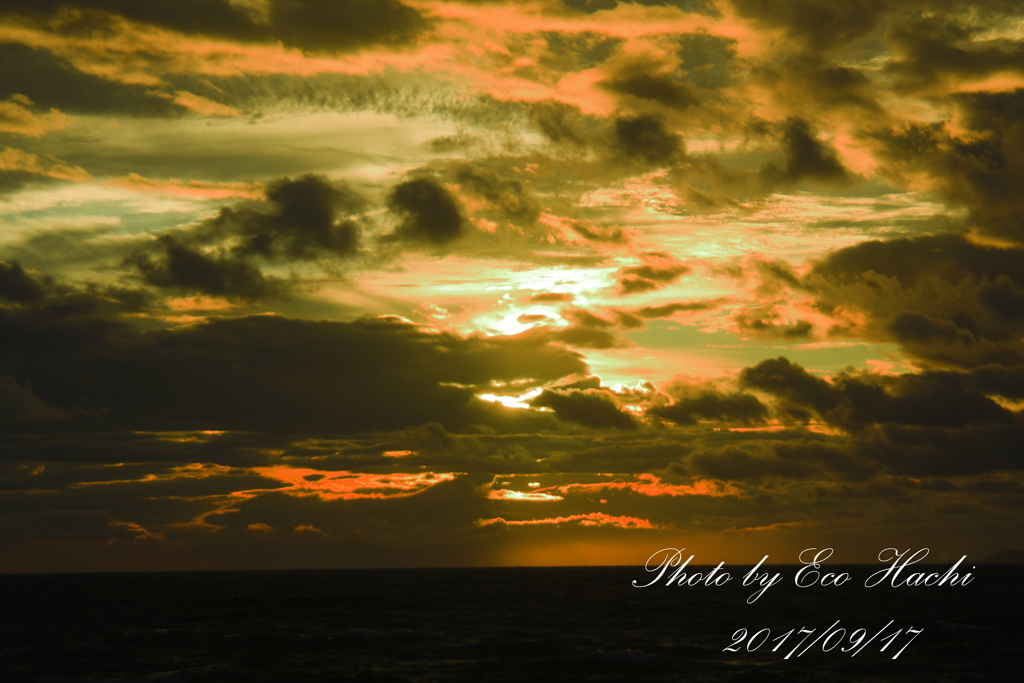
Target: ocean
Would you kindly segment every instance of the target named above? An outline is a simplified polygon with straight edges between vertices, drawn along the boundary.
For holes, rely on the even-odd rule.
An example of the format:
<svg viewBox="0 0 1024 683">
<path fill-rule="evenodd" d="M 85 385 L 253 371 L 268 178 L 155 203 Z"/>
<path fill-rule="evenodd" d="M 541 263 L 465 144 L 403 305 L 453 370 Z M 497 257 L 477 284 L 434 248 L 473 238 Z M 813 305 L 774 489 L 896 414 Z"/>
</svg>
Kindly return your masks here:
<svg viewBox="0 0 1024 683">
<path fill-rule="evenodd" d="M 634 586 L 654 578 L 640 567 L 485 568 L 1 575 L 3 602 L 0 677 L 5 682 L 67 683 L 116 681 L 162 683 L 296 681 L 733 681 L 737 682 L 814 681 L 1016 681 L 1024 671 L 1020 617 L 1022 565 L 979 565 L 969 586 L 864 587 L 863 582 L 878 566 L 832 567 L 852 574 L 844 586 L 799 588 L 791 582 L 797 566 L 761 567 L 786 578 L 748 605 L 754 587 L 740 585 L 745 568 L 729 568 L 734 579 L 722 586 Z"/>
</svg>

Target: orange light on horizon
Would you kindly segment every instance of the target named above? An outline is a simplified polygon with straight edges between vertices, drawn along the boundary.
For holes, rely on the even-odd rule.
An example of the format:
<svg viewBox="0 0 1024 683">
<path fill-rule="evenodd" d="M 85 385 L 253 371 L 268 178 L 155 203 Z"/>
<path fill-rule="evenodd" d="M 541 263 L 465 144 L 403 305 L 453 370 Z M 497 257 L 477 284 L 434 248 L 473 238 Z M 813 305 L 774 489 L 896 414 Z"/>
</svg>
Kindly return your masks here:
<svg viewBox="0 0 1024 683">
<path fill-rule="evenodd" d="M 582 526 L 612 526 L 629 529 L 659 529 L 663 527 L 652 524 L 649 520 L 626 516 L 614 516 L 598 512 L 559 517 L 528 520 L 510 521 L 500 517 L 485 519 L 477 519 L 476 526 L 487 526 L 495 524 L 510 526 L 555 525 L 566 523 L 572 523 Z"/>
</svg>

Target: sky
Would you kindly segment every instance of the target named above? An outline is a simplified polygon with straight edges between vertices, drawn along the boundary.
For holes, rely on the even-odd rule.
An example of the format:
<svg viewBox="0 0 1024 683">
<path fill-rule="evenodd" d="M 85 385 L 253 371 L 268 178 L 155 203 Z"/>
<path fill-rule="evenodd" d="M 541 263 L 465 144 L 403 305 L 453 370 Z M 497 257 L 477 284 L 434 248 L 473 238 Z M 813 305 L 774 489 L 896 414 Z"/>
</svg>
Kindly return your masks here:
<svg viewBox="0 0 1024 683">
<path fill-rule="evenodd" d="M 834 562 L 872 562 L 883 548 L 929 548 L 933 562 L 1022 548 L 1024 405 L 1024 8 L 1013 0 L 536 0 L 531 2 L 404 0 L 0 0 L 0 534 L 3 572 L 489 565 L 639 565 L 661 548 L 687 548 L 697 562 L 793 562 L 804 547 L 834 547 Z"/>
</svg>

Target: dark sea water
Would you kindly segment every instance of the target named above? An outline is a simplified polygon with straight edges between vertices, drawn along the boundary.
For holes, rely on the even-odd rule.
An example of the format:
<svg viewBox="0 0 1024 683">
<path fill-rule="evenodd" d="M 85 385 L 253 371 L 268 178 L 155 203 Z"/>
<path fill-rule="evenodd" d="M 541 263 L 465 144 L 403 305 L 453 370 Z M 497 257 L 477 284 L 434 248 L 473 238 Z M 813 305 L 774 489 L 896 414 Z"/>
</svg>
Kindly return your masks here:
<svg viewBox="0 0 1024 683">
<path fill-rule="evenodd" d="M 3 604 L 0 681 L 67 682 L 89 681 L 208 682 L 315 681 L 635 681 L 1024 681 L 1021 565 L 977 565 L 974 582 L 965 587 L 863 588 L 864 578 L 879 567 L 833 567 L 855 577 L 841 588 L 796 589 L 791 582 L 796 567 L 761 568 L 781 572 L 786 579 L 752 605 L 745 602 L 752 589 L 739 585 L 743 569 L 730 568 L 734 578 L 726 587 L 632 587 L 653 578 L 640 568 L 490 568 L 24 575 L 0 576 Z M 904 631 L 880 652 L 890 633 L 906 628 L 923 629 L 896 659 L 891 658 L 911 637 Z M 854 656 L 852 641 L 861 627 L 873 640 Z M 725 652 L 739 628 L 749 629 L 738 652 Z M 802 628 L 817 629 L 791 657 Z M 786 641 L 776 640 L 795 628 Z"/>
</svg>

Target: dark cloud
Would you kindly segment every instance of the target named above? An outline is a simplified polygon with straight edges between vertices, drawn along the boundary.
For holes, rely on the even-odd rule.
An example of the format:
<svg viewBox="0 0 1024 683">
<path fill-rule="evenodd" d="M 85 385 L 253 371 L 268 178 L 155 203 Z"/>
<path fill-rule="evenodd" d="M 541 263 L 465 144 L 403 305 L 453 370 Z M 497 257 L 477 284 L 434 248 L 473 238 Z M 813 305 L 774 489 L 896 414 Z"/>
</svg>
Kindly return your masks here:
<svg viewBox="0 0 1024 683">
<path fill-rule="evenodd" d="M 607 392 L 590 390 L 544 390 L 540 395 L 530 401 L 530 405 L 537 408 L 551 408 L 560 419 L 595 428 L 611 428 L 629 430 L 635 429 L 639 426 L 635 419 L 621 410 Z"/>
<path fill-rule="evenodd" d="M 156 0 L 44 0 L 40 2 L 26 3 L 15 0 L 0 0 L 0 10 L 17 15 L 41 18 L 52 17 L 60 8 L 75 7 L 85 11 L 64 27 L 65 31 L 87 31 L 103 27 L 108 21 L 105 13 L 187 34 L 201 34 L 249 42 L 281 42 L 286 45 L 312 51 L 343 52 L 373 45 L 402 45 L 415 40 L 428 26 L 428 21 L 416 10 L 396 0 L 268 0 L 265 17 L 259 17 L 242 6 L 225 0 L 181 0 L 172 4 Z"/>
<path fill-rule="evenodd" d="M 26 188 L 33 188 L 39 186 L 51 185 L 67 181 L 27 171 L 5 171 L 0 171 L 0 196 L 7 194 L 12 194 Z"/>
<path fill-rule="evenodd" d="M 939 234 L 889 240 L 870 240 L 833 252 L 815 266 L 811 274 L 842 282 L 859 281 L 868 272 L 896 280 L 901 287 L 910 288 L 935 280 L 955 283 L 967 279 L 991 281 L 1005 274 L 1013 283 L 1024 284 L 1024 249 L 1006 248 L 978 243 L 958 234 Z"/>
<path fill-rule="evenodd" d="M 757 291 L 762 295 L 776 295 L 787 287 L 800 289 L 802 283 L 791 265 L 781 260 L 769 260 L 760 258 L 755 261 L 754 266 L 760 278 L 760 284 Z"/>
<path fill-rule="evenodd" d="M 764 339 L 774 339 L 778 338 L 795 340 L 804 339 L 813 339 L 815 330 L 813 325 L 805 320 L 798 320 L 788 324 L 782 321 L 782 317 L 774 306 L 760 306 L 740 311 L 734 318 L 738 329 L 745 333 L 749 333 Z"/>
<path fill-rule="evenodd" d="M 900 312 L 895 315 L 889 324 L 887 329 L 899 343 L 910 346 L 937 344 L 970 346 L 973 342 L 973 336 L 970 330 L 960 327 L 956 322 L 949 320 L 935 319 L 923 314 L 911 312 Z"/>
<path fill-rule="evenodd" d="M 817 472 L 829 472 L 837 474 L 841 480 L 854 481 L 864 481 L 872 478 L 879 470 L 878 465 L 863 457 L 847 444 L 838 444 L 804 437 L 778 442 L 771 445 L 771 449 L 776 457 L 783 461 L 794 462 L 812 465 Z"/>
<path fill-rule="evenodd" d="M 31 422 L 66 417 L 67 413 L 62 410 L 51 407 L 34 394 L 30 386 L 21 386 L 12 375 L 0 376 L 0 422 Z"/>
<path fill-rule="evenodd" d="M 853 0 L 849 2 L 837 3 L 821 0 L 730 0 L 742 16 L 754 19 L 767 26 L 784 29 L 790 40 L 797 41 L 810 49 L 823 51 L 836 48 L 867 35 L 876 28 L 887 5 L 886 0 Z"/>
<path fill-rule="evenodd" d="M 602 349 L 621 348 L 631 346 L 630 342 L 615 335 L 608 331 L 590 326 L 577 324 L 564 328 L 551 329 L 548 334 L 551 339 L 579 348 Z"/>
<path fill-rule="evenodd" d="M 122 524 L 109 512 L 97 510 L 49 510 L 36 513 L 23 513 L 4 518 L 2 530 L 5 537 L 16 543 L 28 540 L 52 544 L 61 542 L 90 543 L 100 543 L 129 542 L 137 539 L 137 535 L 128 525 Z"/>
<path fill-rule="evenodd" d="M 854 408 L 853 418 L 861 422 L 868 421 L 927 426 L 959 426 L 976 424 L 1012 422 L 1013 417 L 1010 411 L 986 396 L 981 386 L 968 375 L 952 372 L 926 372 L 918 374 L 905 374 L 893 378 L 867 381 L 863 378 L 841 379 L 840 384 Z"/>
<path fill-rule="evenodd" d="M 624 268 L 620 271 L 623 276 L 633 276 L 647 280 L 665 284 L 673 282 L 682 275 L 690 271 L 690 267 L 680 264 L 661 267 L 657 265 L 648 265 Z"/>
<path fill-rule="evenodd" d="M 621 268 L 617 274 L 620 293 L 625 295 L 645 292 L 659 289 L 675 281 L 684 274 L 688 273 L 691 269 L 679 262 L 669 254 L 658 252 L 652 252 L 641 255 L 648 262 L 644 265 Z"/>
<path fill-rule="evenodd" d="M 0 371 L 0 376 L 10 375 L 28 391 L 36 392 L 35 376 L 15 360 L 25 354 L 44 358 L 49 354 L 59 357 L 74 357 L 80 354 L 87 355 L 103 347 L 112 339 L 121 339 L 130 334 L 131 327 L 124 321 L 123 316 L 144 313 L 149 306 L 149 296 L 143 291 L 111 286 L 88 284 L 80 289 L 45 278 L 45 295 L 14 306 L 0 306 L 0 354 L 8 354 Z M 88 405 L 71 402 L 62 407 L 70 413 L 88 412 Z M 78 386 L 83 377 L 79 375 L 64 378 L 68 386 Z"/>
<path fill-rule="evenodd" d="M 686 462 L 688 470 L 725 480 L 746 481 L 775 477 L 798 479 L 820 472 L 820 468 L 811 463 L 775 458 L 770 451 L 750 450 L 734 446 L 709 450 L 699 449 L 689 456 Z"/>
<path fill-rule="evenodd" d="M 641 329 L 645 327 L 645 324 L 642 318 L 630 312 L 619 310 L 613 310 L 617 322 L 620 327 L 626 329 Z"/>
<path fill-rule="evenodd" d="M 534 103 L 530 109 L 530 118 L 540 131 L 550 140 L 555 143 L 579 146 L 585 145 L 590 136 L 587 124 L 587 119 L 578 107 L 564 103 L 550 100 Z"/>
<path fill-rule="evenodd" d="M 284 178 L 273 182 L 266 188 L 266 196 L 273 209 L 270 213 L 261 213 L 246 207 L 222 209 L 218 217 L 209 222 L 207 229 L 212 235 L 232 235 L 240 238 L 240 244 L 232 249 L 238 256 L 259 256 L 273 260 L 310 260 L 326 256 L 349 256 L 356 252 L 360 237 L 360 226 L 351 218 L 367 207 L 365 200 L 343 183 L 333 183 L 323 176 L 308 174 L 295 179 Z"/>
<path fill-rule="evenodd" d="M 670 405 L 652 407 L 648 410 L 649 414 L 683 425 L 697 425 L 698 418 L 726 422 L 738 422 L 744 424 L 762 422 L 766 420 L 768 412 L 764 405 L 753 395 L 739 392 L 729 394 L 705 390 L 691 396 L 682 397 Z"/>
<path fill-rule="evenodd" d="M 947 493 L 957 489 L 952 483 L 923 478 L 970 476 L 991 472 L 1015 472 L 1021 469 L 1020 459 L 1012 455 L 1010 443 L 1022 428 L 1012 425 L 970 425 L 955 429 L 944 427 L 911 427 L 889 424 L 852 436 L 829 436 L 798 430 L 756 434 L 721 431 L 693 440 L 691 446 L 665 468 L 666 474 L 688 476 L 701 475 L 742 482 L 792 480 L 787 484 L 773 483 L 761 488 L 762 492 L 783 496 L 787 506 L 798 505 L 807 498 L 829 500 L 856 498 L 873 501 L 869 507 L 876 507 L 880 498 L 884 500 L 914 497 L 919 505 L 926 505 L 919 490 L 932 489 Z M 1012 486 L 990 486 L 1009 493 Z M 929 503 L 944 502 L 945 495 Z"/>
<path fill-rule="evenodd" d="M 443 187 L 434 180 L 427 178 L 416 178 L 397 185 L 392 191 L 388 199 L 388 203 L 392 211 L 400 217 L 402 222 L 392 235 L 393 239 L 442 246 L 462 236 L 466 226 L 462 211 L 456 199 Z"/>
<path fill-rule="evenodd" d="M 564 32 L 560 31 L 544 31 L 539 33 L 547 43 L 546 48 L 538 57 L 537 64 L 550 72 L 561 73 L 577 72 L 595 68 L 607 61 L 624 42 L 621 38 L 615 37 L 599 31 Z M 530 73 L 526 68 L 519 73 Z"/>
<path fill-rule="evenodd" d="M 736 75 L 735 50 L 736 41 L 703 33 L 692 33 L 679 36 L 677 53 L 681 60 L 685 81 L 698 87 L 710 90 L 718 89 L 728 86 Z"/>
<path fill-rule="evenodd" d="M 605 388 L 600 377 L 598 376 L 592 376 L 581 380 L 576 381 L 566 384 L 562 384 L 558 386 L 558 390 L 573 390 L 600 389 Z"/>
<path fill-rule="evenodd" d="M 80 72 L 46 51 L 36 50 L 17 43 L 0 43 L 0 63 L 18 68 L 0 68 L 0 99 L 16 94 L 26 95 L 41 108 L 59 110 L 73 113 L 94 114 L 122 113 L 137 116 L 179 116 L 187 113 L 187 109 L 174 104 L 171 100 L 153 95 L 148 87 L 123 84 Z"/>
<path fill-rule="evenodd" d="M 882 241 L 871 240 L 834 252 L 817 264 L 798 285 L 815 294 L 820 310 L 839 316 L 842 309 L 865 313 L 867 318 L 848 331 L 865 337 L 899 343 L 909 353 L 933 366 L 969 368 L 986 364 L 1013 366 L 1024 362 L 1024 320 L 1020 306 L 1024 295 L 1024 249 L 985 245 L 956 234 L 942 234 Z"/>
<path fill-rule="evenodd" d="M 562 311 L 562 316 L 573 323 L 582 327 L 605 328 L 615 326 L 615 321 L 604 319 L 584 309 L 572 309 Z"/>
<path fill-rule="evenodd" d="M 653 281 L 637 277 L 632 277 L 628 276 L 619 280 L 619 290 L 621 294 L 625 295 L 642 293 L 655 290 L 661 287 L 659 284 Z"/>
<path fill-rule="evenodd" d="M 1003 367 L 980 367 L 972 370 L 969 374 L 973 381 L 975 381 L 984 393 L 1000 395 L 1013 400 L 1024 398 L 1024 367 L 1007 368 Z"/>
<path fill-rule="evenodd" d="M 155 258 L 146 252 L 138 252 L 128 258 L 125 263 L 133 267 L 145 282 L 154 286 L 186 293 L 197 293 L 248 300 L 257 300 L 269 297 L 286 295 L 290 290 L 289 285 L 281 279 L 264 275 L 257 265 L 246 259 L 232 254 L 222 252 L 207 254 L 181 243 L 171 236 L 163 236 L 157 240 Z"/>
<path fill-rule="evenodd" d="M 427 144 L 431 151 L 440 154 L 449 154 L 457 151 L 466 150 L 472 148 L 480 143 L 480 139 L 476 137 L 463 132 L 453 135 L 443 136 L 430 140 Z"/>
<path fill-rule="evenodd" d="M 710 301 L 682 302 L 673 303 L 657 306 L 645 307 L 633 310 L 632 313 L 641 318 L 650 319 L 668 318 L 679 312 L 694 312 L 698 311 L 711 310 L 718 307 L 722 301 L 718 300 L 712 300 Z"/>
<path fill-rule="evenodd" d="M 725 208 L 742 209 L 739 200 L 762 196 L 767 190 L 762 179 L 748 166 L 725 165 L 717 155 L 701 154 L 688 156 L 685 162 L 670 170 L 667 176 L 671 187 L 688 212 L 695 213 L 711 211 L 719 211 Z"/>
<path fill-rule="evenodd" d="M 80 31 L 102 24 L 104 18 L 99 12 L 121 15 L 126 18 L 186 33 L 201 33 L 239 39 L 253 40 L 266 37 L 266 31 L 254 23 L 250 14 L 239 6 L 226 0 L 181 0 L 172 5 L 158 0 L 43 0 L 27 3 L 16 0 L 0 0 L 0 11 L 17 15 L 41 17 L 51 16 L 64 7 L 85 10 L 72 28 Z"/>
<path fill-rule="evenodd" d="M 7 453 L 22 462 L 44 463 L 48 481 L 56 487 L 79 481 L 110 481 L 110 471 L 102 465 L 109 463 L 122 463 L 124 479 L 140 479 L 151 473 L 162 474 L 169 473 L 175 465 L 199 462 L 239 468 L 268 466 L 277 462 L 274 453 L 266 449 L 280 449 L 288 446 L 288 438 L 262 433 L 228 432 L 211 433 L 182 431 L 173 435 L 167 432 L 111 431 L 78 432 L 50 424 L 30 432 L 22 425 L 20 431 L 0 434 L 0 442 Z M 25 476 L 30 473 L 20 469 L 2 482 L 12 488 L 27 489 L 39 488 L 34 482 L 37 475 Z M 95 471 L 87 469 L 90 463 L 100 463 Z M 79 420 L 76 425 L 91 426 Z"/>
<path fill-rule="evenodd" d="M 33 278 L 27 274 L 18 262 L 8 264 L 0 261 L 0 298 L 14 303 L 29 303 L 40 300 L 45 294 L 44 288 Z"/>
<path fill-rule="evenodd" d="M 567 293 L 544 293 L 531 296 L 530 303 L 566 303 L 570 302 L 574 299 L 574 295 Z"/>
<path fill-rule="evenodd" d="M 1006 320 L 1019 320 L 1024 318 L 1024 292 L 1005 274 L 1001 274 L 993 281 L 978 288 L 978 299 L 984 307 Z"/>
<path fill-rule="evenodd" d="M 428 333 L 408 324 L 369 319 L 348 323 L 314 322 L 267 316 L 212 320 L 191 327 L 168 330 L 134 331 L 115 321 L 0 309 L 0 375 L 11 375 L 31 384 L 36 395 L 51 406 L 82 414 L 67 429 L 228 430 L 340 433 L 402 428 L 432 421 L 463 430 L 475 424 L 488 424 L 497 429 L 525 429 L 531 414 L 474 400 L 474 393 L 496 382 L 519 382 L 526 389 L 586 371 L 580 355 L 550 343 L 543 334 L 482 338 Z"/>
<path fill-rule="evenodd" d="M 895 180 L 903 182 L 906 177 L 917 174 L 929 179 L 935 190 L 949 203 L 969 209 L 971 222 L 982 232 L 1019 243 L 1024 241 L 1024 197 L 1017 190 L 1024 181 L 1024 88 L 1005 92 L 977 92 L 952 95 L 951 101 L 961 120 L 962 132 L 954 136 L 944 124 L 910 124 L 900 128 L 876 131 L 871 135 L 881 146 L 878 157 L 884 162 L 882 170 Z"/>
<path fill-rule="evenodd" d="M 576 233 L 588 240 L 595 242 L 613 244 L 626 244 L 630 241 L 627 233 L 620 227 L 615 225 L 604 227 L 598 225 L 590 221 L 586 221 L 569 219 L 564 222 Z"/>
<path fill-rule="evenodd" d="M 912 12 L 896 17 L 887 30 L 886 37 L 899 57 L 889 68 L 901 77 L 903 88 L 925 89 L 940 83 L 952 76 L 964 78 L 980 78 L 1000 72 L 1017 69 L 1024 58 L 1024 44 L 1007 39 L 980 39 L 979 34 L 987 27 L 976 23 L 965 13 L 949 14 Z"/>
<path fill-rule="evenodd" d="M 887 113 L 878 102 L 879 91 L 876 85 L 862 69 L 834 64 L 816 53 L 798 53 L 763 62 L 753 67 L 751 76 L 754 82 L 772 92 L 779 103 L 802 116 L 807 116 L 808 111 L 818 111 L 828 113 L 845 109 L 849 115 L 873 117 L 875 121 L 886 119 Z M 811 146 L 805 140 L 804 145 Z"/>
<path fill-rule="evenodd" d="M 641 329 L 645 326 L 644 319 L 630 312 L 614 309 L 608 309 L 608 313 L 612 315 L 611 319 L 602 317 L 584 309 L 563 309 L 560 315 L 575 327 L 597 329 L 617 328 L 629 330 L 636 329 Z"/>
<path fill-rule="evenodd" d="M 455 178 L 465 191 L 488 202 L 492 207 L 520 224 L 532 225 L 540 215 L 540 207 L 536 199 L 523 182 L 517 179 L 503 179 L 493 170 L 467 164 L 458 169 L 455 174 Z"/>
<path fill-rule="evenodd" d="M 332 259 L 349 257 L 357 254 L 362 230 L 360 213 L 366 208 L 366 201 L 343 183 L 333 183 L 323 176 L 308 174 L 297 178 L 282 178 L 269 183 L 266 190 L 267 209 L 258 210 L 245 203 L 221 209 L 218 215 L 194 228 L 176 231 L 135 249 L 124 261 L 149 285 L 186 293 L 198 293 L 252 301 L 288 295 L 296 290 L 296 283 L 263 273 L 257 259 L 274 262 L 321 260 L 330 268 Z"/>
<path fill-rule="evenodd" d="M 839 392 L 825 380 L 813 376 L 800 366 L 783 357 L 766 360 L 753 367 L 744 368 L 740 375 L 740 387 L 759 389 L 798 406 L 809 407 L 820 414 L 832 412 L 838 405 L 841 399 Z"/>
<path fill-rule="evenodd" d="M 781 136 L 783 145 L 784 161 L 781 166 L 775 162 L 767 162 L 760 170 L 762 181 L 771 186 L 792 184 L 804 180 L 835 184 L 850 181 L 850 175 L 840 162 L 831 148 L 814 137 L 810 124 L 802 119 L 793 117 L 786 120 L 782 126 Z"/>
<path fill-rule="evenodd" d="M 913 477 L 928 476 L 963 476 L 1002 471 L 1020 471 L 1022 465 L 1019 450 L 1019 441 L 1024 435 L 1024 430 L 1019 425 L 1005 424 L 975 425 L 956 430 L 939 427 L 927 427 L 885 426 L 877 437 L 857 446 L 857 452 L 864 458 L 875 462 L 894 474 Z"/>
<path fill-rule="evenodd" d="M 428 21 L 416 10 L 395 0 L 271 0 L 269 16 L 272 35 L 286 43 L 306 50 L 347 51 L 371 45 L 399 45 L 413 42 L 428 26 Z"/>
<path fill-rule="evenodd" d="M 766 392 L 782 400 L 782 410 L 793 418 L 804 419 L 813 412 L 829 423 L 850 430 L 857 430 L 873 424 L 886 424 L 931 427 L 962 427 L 966 425 L 1012 423 L 1014 414 L 985 395 L 980 386 L 970 376 L 959 373 L 940 373 L 906 374 L 892 377 L 863 375 L 857 376 L 840 375 L 830 382 L 812 375 L 803 368 L 783 357 L 763 361 L 756 366 L 745 368 L 740 375 L 740 386 Z"/>
<path fill-rule="evenodd" d="M 674 163 L 685 155 L 683 140 L 679 135 L 669 130 L 663 120 L 652 115 L 641 115 L 637 116 L 615 119 L 613 145 L 621 155 L 627 159 L 657 166 L 664 166 Z"/>
<path fill-rule="evenodd" d="M 689 107 L 699 105 L 700 101 L 687 86 L 666 75 L 656 75 L 648 73 L 637 73 L 601 82 L 602 87 L 616 94 L 627 95 L 638 99 L 656 102 L 672 109 L 684 110 Z M 636 140 L 645 135 L 656 135 L 653 133 L 645 133 L 635 132 Z M 620 143 L 624 133 L 620 130 Z"/>
</svg>

